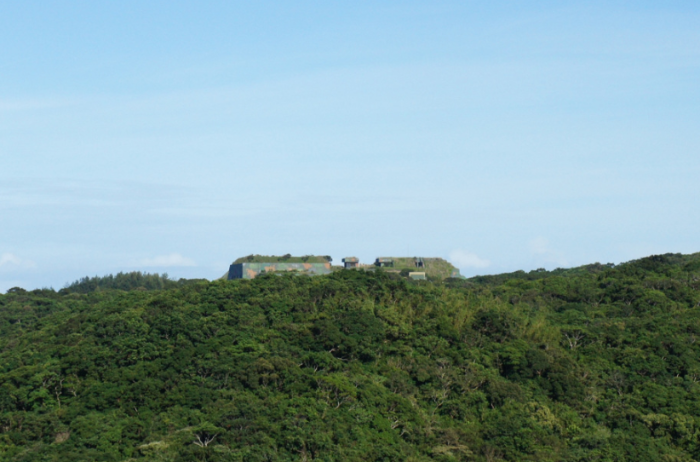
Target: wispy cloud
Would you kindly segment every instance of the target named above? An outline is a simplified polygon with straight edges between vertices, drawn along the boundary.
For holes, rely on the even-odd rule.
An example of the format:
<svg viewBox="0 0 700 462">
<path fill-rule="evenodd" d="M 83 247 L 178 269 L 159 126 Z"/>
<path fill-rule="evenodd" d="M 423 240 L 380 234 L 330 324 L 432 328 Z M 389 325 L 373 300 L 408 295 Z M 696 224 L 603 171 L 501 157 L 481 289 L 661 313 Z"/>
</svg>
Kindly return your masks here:
<svg viewBox="0 0 700 462">
<path fill-rule="evenodd" d="M 26 111 L 58 108 L 77 105 L 78 101 L 72 100 L 53 98 L 48 99 L 32 98 L 30 99 L 14 99 L 10 100 L 6 99 L 0 99 L 0 112 L 21 111 Z"/>
<path fill-rule="evenodd" d="M 140 266 L 153 267 L 189 267 L 196 266 L 196 263 L 191 259 L 176 253 L 166 255 L 162 255 L 151 258 L 144 259 L 140 261 Z"/>
<path fill-rule="evenodd" d="M 456 250 L 451 252 L 449 256 L 450 261 L 455 265 L 460 268 L 484 268 L 490 266 L 491 262 L 488 260 L 481 258 L 473 253 L 462 250 Z"/>
<path fill-rule="evenodd" d="M 30 260 L 21 258 L 11 253 L 4 253 L 0 255 L 0 269 L 28 269 L 33 268 L 36 266 L 34 262 Z"/>
<path fill-rule="evenodd" d="M 555 264 L 559 266 L 567 266 L 568 262 L 562 253 L 551 248 L 548 240 L 542 237 L 538 237 L 530 241 L 529 245 L 530 251 L 536 259 L 544 263 Z"/>
<path fill-rule="evenodd" d="M 542 255 L 552 252 L 549 248 L 549 243 L 547 239 L 539 237 L 530 241 L 529 245 L 531 253 L 538 255 Z"/>
<path fill-rule="evenodd" d="M 158 183 L 152 183 L 133 181 L 102 181 L 61 179 L 41 177 L 29 177 L 10 180 L 4 179 L 0 185 L 0 209 L 26 209 L 30 207 L 97 207 L 101 208 L 110 207 L 131 206 L 135 203 L 143 204 L 143 198 L 149 198 L 148 205 L 153 208 L 165 206 L 172 200 L 173 195 L 192 195 L 192 190 L 186 186 Z"/>
</svg>

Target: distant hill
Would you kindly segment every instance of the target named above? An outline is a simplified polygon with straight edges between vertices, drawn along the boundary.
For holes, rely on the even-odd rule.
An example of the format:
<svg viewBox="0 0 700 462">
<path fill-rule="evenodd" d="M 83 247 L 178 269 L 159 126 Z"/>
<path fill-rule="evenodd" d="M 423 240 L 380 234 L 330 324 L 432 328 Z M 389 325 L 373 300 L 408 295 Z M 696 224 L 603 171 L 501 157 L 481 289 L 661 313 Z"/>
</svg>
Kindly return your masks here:
<svg viewBox="0 0 700 462">
<path fill-rule="evenodd" d="M 557 276 L 569 278 L 589 274 L 598 274 L 614 268 L 626 273 L 633 272 L 640 268 L 645 268 L 657 271 L 662 271 L 666 268 L 686 268 L 687 264 L 694 268 L 700 265 L 700 253 L 687 255 L 670 253 L 662 255 L 657 255 L 631 261 L 617 266 L 611 263 L 605 264 L 595 263 L 567 269 L 559 268 L 549 271 L 542 269 L 533 270 L 528 272 L 522 271 L 492 275 L 478 276 L 467 278 L 464 282 L 480 285 L 497 285 L 515 279 L 532 281 Z"/>
<path fill-rule="evenodd" d="M 251 280 L 172 281 L 164 275 L 128 274 L 80 280 L 60 291 L 12 289 L 0 297 L 0 461 L 69 461 L 566 461 L 667 462 L 700 460 L 700 254 L 652 256 L 620 265 L 587 265 L 579 268 L 528 272 L 439 281 L 410 281 L 395 273 L 349 270 L 316 277 L 265 274 Z"/>
</svg>

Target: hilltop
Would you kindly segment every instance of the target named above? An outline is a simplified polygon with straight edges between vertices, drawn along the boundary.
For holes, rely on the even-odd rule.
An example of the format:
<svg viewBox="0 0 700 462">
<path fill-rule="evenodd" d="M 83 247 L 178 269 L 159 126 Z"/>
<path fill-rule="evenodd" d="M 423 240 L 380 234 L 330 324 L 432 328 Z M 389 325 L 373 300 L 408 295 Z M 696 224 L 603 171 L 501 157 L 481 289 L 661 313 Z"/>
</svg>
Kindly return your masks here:
<svg viewBox="0 0 700 462">
<path fill-rule="evenodd" d="M 371 264 L 363 264 L 355 257 L 348 257 L 347 261 L 343 259 L 343 266 L 331 266 L 332 257 L 328 256 L 318 256 L 308 255 L 300 257 L 289 254 L 282 256 L 271 256 L 252 254 L 237 259 L 232 263 L 229 273 L 223 277 L 227 279 L 253 278 L 263 273 L 277 273 L 294 272 L 307 275 L 321 275 L 328 274 L 332 271 L 338 271 L 344 269 L 355 269 L 363 271 L 375 271 L 379 269 L 391 273 L 396 273 L 403 277 L 408 277 L 412 273 L 420 275 L 420 279 L 429 279 L 433 281 L 439 281 L 449 278 L 462 278 L 458 269 L 442 258 L 430 257 L 379 257 Z"/>
<path fill-rule="evenodd" d="M 249 263 L 269 263 L 273 262 L 280 263 L 326 263 L 332 261 L 331 256 L 315 256 L 311 255 L 303 256 L 293 256 L 289 255 L 279 256 L 252 255 L 253 254 L 236 259 L 232 264 Z"/>
<path fill-rule="evenodd" d="M 316 460 L 339 461 L 699 461 L 700 455 L 700 254 L 652 256 L 620 265 L 592 265 L 568 270 L 540 271 L 436 282 L 407 280 L 394 273 L 347 270 L 316 277 L 266 274 L 247 281 L 158 281 L 151 275 L 119 278 L 119 284 L 89 279 L 67 291 L 13 289 L 0 297 L 0 459 L 4 461 L 269 461 Z"/>
<path fill-rule="evenodd" d="M 391 261 L 391 266 L 383 269 L 390 272 L 395 271 L 404 275 L 414 271 L 423 271 L 432 280 L 440 280 L 452 277 L 457 278 L 461 278 L 459 270 L 450 263 L 442 258 L 390 257 L 381 257 L 377 260 L 387 260 Z M 416 262 L 420 262 L 421 267 L 417 267 Z"/>
</svg>

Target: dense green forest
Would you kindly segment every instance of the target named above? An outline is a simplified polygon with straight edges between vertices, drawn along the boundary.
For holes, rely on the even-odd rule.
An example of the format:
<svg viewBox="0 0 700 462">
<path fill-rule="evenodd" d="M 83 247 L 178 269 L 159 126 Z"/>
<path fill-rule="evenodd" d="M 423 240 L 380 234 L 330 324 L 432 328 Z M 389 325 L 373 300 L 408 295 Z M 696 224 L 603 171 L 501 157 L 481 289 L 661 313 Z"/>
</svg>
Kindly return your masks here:
<svg viewBox="0 0 700 462">
<path fill-rule="evenodd" d="M 175 282 L 137 281 L 122 286 L 90 277 L 60 291 L 12 289 L 0 297 L 0 460 L 7 461 L 559 461 L 700 461 L 700 255 L 669 254 L 618 265 L 591 265 L 571 270 L 537 271 L 441 282 L 409 281 L 392 274 L 347 270 L 320 277 L 266 275 L 252 280 Z"/>
</svg>

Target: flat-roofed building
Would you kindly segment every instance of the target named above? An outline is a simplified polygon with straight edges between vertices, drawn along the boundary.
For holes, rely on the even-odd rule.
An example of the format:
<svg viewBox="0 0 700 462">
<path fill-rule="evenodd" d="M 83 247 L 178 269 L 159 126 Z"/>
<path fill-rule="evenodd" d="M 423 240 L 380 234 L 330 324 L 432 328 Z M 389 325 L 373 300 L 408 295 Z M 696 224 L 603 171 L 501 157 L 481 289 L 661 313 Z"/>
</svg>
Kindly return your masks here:
<svg viewBox="0 0 700 462">
<path fill-rule="evenodd" d="M 230 267 L 228 275 L 228 279 L 252 279 L 261 274 L 266 273 L 280 274 L 285 273 L 292 273 L 311 276 L 331 274 L 331 261 L 329 257 L 306 256 L 300 257 L 294 257 L 290 255 L 286 255 L 281 257 L 273 256 L 250 255 L 252 256 L 238 258 Z"/>
</svg>

